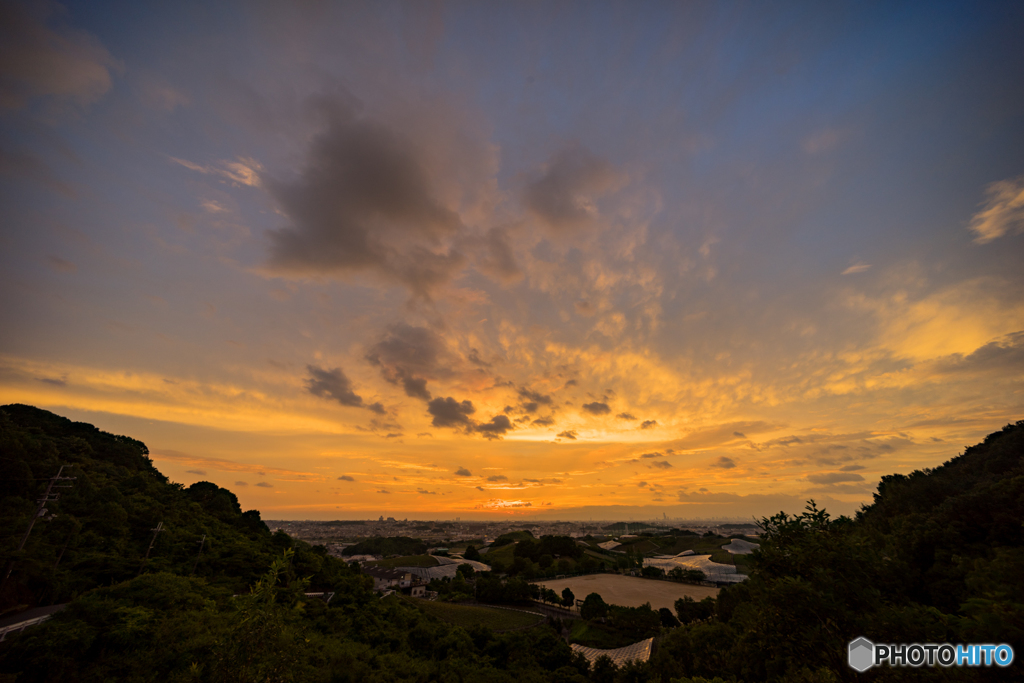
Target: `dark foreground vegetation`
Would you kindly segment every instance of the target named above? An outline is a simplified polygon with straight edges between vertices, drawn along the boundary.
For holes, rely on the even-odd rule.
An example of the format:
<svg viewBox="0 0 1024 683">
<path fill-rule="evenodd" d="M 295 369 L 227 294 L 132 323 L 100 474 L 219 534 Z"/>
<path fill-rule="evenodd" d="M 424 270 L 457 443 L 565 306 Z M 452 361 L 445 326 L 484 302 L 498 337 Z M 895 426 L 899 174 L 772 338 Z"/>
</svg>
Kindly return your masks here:
<svg viewBox="0 0 1024 683">
<path fill-rule="evenodd" d="M 465 629 L 445 619 L 447 607 L 424 612 L 409 600 L 376 597 L 357 569 L 283 533 L 271 534 L 255 511 L 243 512 L 231 492 L 206 482 L 186 488 L 170 482 L 153 467 L 144 444 L 26 406 L 0 407 L 0 547 L 6 580 L 0 593 L 0 617 L 31 607 L 68 602 L 65 611 L 0 643 L 0 681 L 517 681 L 725 681 L 1020 680 L 1020 660 L 1010 669 L 875 669 L 860 675 L 846 666 L 846 643 L 862 634 L 875 642 L 1009 643 L 1024 658 L 1024 422 L 1011 425 L 934 470 L 884 477 L 873 502 L 853 519 L 833 519 L 813 505 L 796 518 L 782 514 L 763 520 L 762 548 L 751 556 L 748 581 L 721 591 L 717 600 L 676 604 L 676 612 L 617 611 L 591 598 L 583 622 L 546 624 L 502 634 L 479 624 Z M 659 638 L 651 662 L 614 669 L 606 661 L 592 667 L 571 652 L 562 635 L 571 629 L 613 641 L 622 629 Z M 506 590 L 496 576 L 480 574 L 463 579 L 477 598 L 494 592 L 497 601 L 530 599 L 520 578 Z M 48 481 L 63 464 L 67 487 L 35 526 L 23 550 L 17 550 Z M 542 541 L 528 542 L 518 556 L 530 560 L 562 554 Z M 329 604 L 305 594 L 322 589 L 336 592 Z"/>
</svg>

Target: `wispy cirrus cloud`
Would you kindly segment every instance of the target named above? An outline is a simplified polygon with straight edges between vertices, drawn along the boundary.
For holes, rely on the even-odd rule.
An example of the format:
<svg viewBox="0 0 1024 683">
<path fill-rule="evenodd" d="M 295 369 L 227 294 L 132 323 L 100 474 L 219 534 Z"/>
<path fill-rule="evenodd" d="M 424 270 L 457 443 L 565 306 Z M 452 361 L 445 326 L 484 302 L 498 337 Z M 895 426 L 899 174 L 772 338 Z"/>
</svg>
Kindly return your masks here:
<svg viewBox="0 0 1024 683">
<path fill-rule="evenodd" d="M 213 164 L 201 164 L 174 157 L 169 157 L 170 161 L 193 171 L 206 175 L 213 175 L 237 184 L 256 187 L 261 184 L 260 177 L 262 166 L 258 161 L 250 158 L 240 158 L 234 161 L 226 160 L 221 160 Z"/>
<path fill-rule="evenodd" d="M 971 219 L 969 229 L 976 234 L 975 243 L 985 244 L 1008 234 L 1018 234 L 1024 231 L 1024 175 L 1014 178 L 993 182 L 985 188 L 987 199 L 983 202 L 982 207 Z"/>
</svg>

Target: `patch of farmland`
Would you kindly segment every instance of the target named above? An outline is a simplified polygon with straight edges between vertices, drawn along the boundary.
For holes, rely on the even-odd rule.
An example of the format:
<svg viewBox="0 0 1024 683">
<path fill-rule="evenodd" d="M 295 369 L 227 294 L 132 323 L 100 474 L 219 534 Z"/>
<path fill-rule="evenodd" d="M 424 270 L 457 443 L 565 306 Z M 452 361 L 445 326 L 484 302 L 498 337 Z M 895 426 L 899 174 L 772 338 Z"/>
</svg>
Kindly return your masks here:
<svg viewBox="0 0 1024 683">
<path fill-rule="evenodd" d="M 611 574 L 592 574 L 582 576 L 534 582 L 539 585 L 552 589 L 560 596 L 566 586 L 572 591 L 575 597 L 582 600 L 591 593 L 598 593 L 606 603 L 629 607 L 638 607 L 648 602 L 655 611 L 665 606 L 674 612 L 674 604 L 677 599 L 686 596 L 698 601 L 710 596 L 717 596 L 719 589 L 715 587 L 703 586 L 660 580 Z"/>
<path fill-rule="evenodd" d="M 635 553 L 644 554 L 654 552 L 659 550 L 658 545 L 648 539 L 641 539 L 641 540 L 622 545 L 614 549 L 621 552 L 631 551 Z"/>
<path fill-rule="evenodd" d="M 743 539 L 732 539 L 730 543 L 723 546 L 722 549 L 734 554 L 749 554 L 760 547 L 760 544 L 747 541 Z"/>
<path fill-rule="evenodd" d="M 739 572 L 735 564 L 728 564 L 714 561 L 714 555 L 689 555 L 685 556 L 658 556 L 650 558 L 645 558 L 643 562 L 645 567 L 650 566 L 660 568 L 667 573 L 676 568 L 701 570 L 709 582 L 736 583 L 746 579 L 746 574 Z M 733 557 L 724 551 L 718 552 L 731 559 Z"/>
<path fill-rule="evenodd" d="M 464 605 L 416 599 L 409 600 L 425 613 L 457 626 L 468 628 L 475 626 L 483 626 L 499 631 L 531 626 L 541 624 L 546 618 L 542 615 L 507 609 L 474 605 Z"/>
</svg>

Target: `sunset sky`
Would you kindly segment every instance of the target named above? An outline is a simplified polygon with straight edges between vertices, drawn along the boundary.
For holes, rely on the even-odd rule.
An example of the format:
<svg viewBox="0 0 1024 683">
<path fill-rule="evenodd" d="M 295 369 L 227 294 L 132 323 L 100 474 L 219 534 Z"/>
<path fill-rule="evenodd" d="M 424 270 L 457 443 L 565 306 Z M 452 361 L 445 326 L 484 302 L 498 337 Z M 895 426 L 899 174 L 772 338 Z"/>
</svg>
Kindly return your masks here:
<svg viewBox="0 0 1024 683">
<path fill-rule="evenodd" d="M 1024 412 L 1024 3 L 432 2 L 428 3 L 133 2 L 6 3 L 0 14 L 0 403 L 27 403 L 145 441 L 158 468 L 176 482 L 213 481 L 270 519 L 495 518 L 512 515 L 558 518 L 733 517 L 799 510 L 808 497 L 847 515 L 869 500 L 881 475 L 939 465 Z"/>
</svg>

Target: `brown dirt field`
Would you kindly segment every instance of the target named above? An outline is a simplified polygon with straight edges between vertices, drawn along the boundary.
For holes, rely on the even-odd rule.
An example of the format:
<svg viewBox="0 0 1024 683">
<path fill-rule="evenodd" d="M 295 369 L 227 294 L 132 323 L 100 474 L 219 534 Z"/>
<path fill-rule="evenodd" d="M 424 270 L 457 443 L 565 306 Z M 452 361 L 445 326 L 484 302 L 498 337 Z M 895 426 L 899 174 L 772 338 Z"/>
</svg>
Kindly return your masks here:
<svg viewBox="0 0 1024 683">
<path fill-rule="evenodd" d="M 594 574 L 555 580 L 539 581 L 533 583 L 553 589 L 559 596 L 565 587 L 569 587 L 576 598 L 581 600 L 591 593 L 597 592 L 606 603 L 629 607 L 637 607 L 649 601 L 655 611 L 665 606 L 674 612 L 674 604 L 677 599 L 688 596 L 697 601 L 709 596 L 715 597 L 720 592 L 718 588 L 659 580 L 610 574 Z"/>
</svg>

